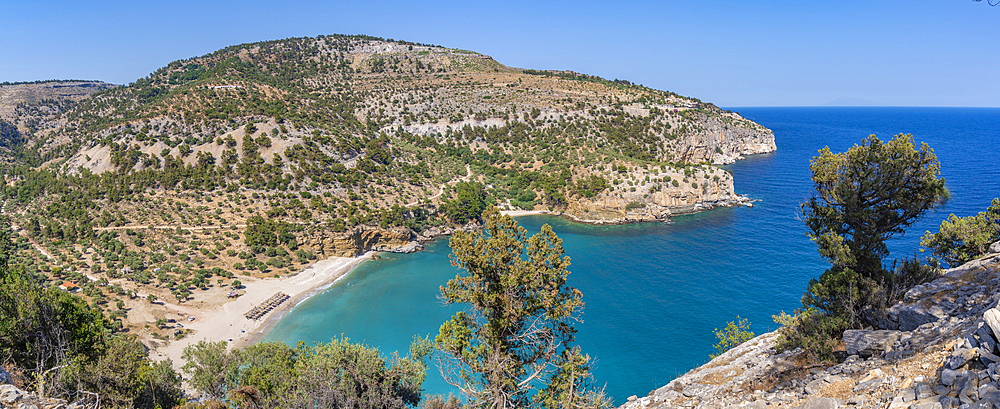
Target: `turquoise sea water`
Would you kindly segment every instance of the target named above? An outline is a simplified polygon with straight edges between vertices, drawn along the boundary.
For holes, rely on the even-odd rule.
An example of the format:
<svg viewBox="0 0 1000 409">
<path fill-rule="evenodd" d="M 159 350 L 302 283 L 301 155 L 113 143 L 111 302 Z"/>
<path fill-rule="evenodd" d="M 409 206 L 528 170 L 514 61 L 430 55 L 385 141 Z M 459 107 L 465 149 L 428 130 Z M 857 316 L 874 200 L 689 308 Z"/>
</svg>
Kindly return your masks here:
<svg viewBox="0 0 1000 409">
<path fill-rule="evenodd" d="M 771 315 L 797 308 L 806 283 L 825 268 L 798 217 L 799 203 L 810 195 L 809 160 L 824 145 L 839 153 L 873 132 L 885 140 L 900 132 L 913 134 L 917 140 L 929 143 L 939 157 L 953 200 L 914 225 L 904 237 L 889 244 L 894 258 L 915 254 L 923 231 L 934 230 L 949 213 L 968 215 L 983 210 L 1000 191 L 1000 109 L 934 108 L 733 108 L 775 131 L 778 152 L 755 156 L 727 167 L 734 174 L 737 192 L 761 200 L 752 208 L 717 209 L 699 214 L 677 217 L 674 224 L 653 223 L 618 226 L 592 226 L 573 223 L 557 217 L 531 216 L 517 219 L 531 234 L 548 222 L 564 241 L 566 253 L 572 259 L 570 283 L 583 292 L 585 304 L 577 340 L 585 352 L 596 358 L 595 378 L 619 404 L 632 394 L 641 396 L 708 360 L 715 340 L 712 331 L 738 316 L 749 319 L 757 334 L 775 329 Z M 438 287 L 459 272 L 449 264 L 446 238 L 428 245 L 424 252 L 406 255 L 390 255 L 383 260 L 365 263 L 336 285 L 297 307 L 276 325 L 266 339 L 289 343 L 325 341 L 340 335 L 378 347 L 385 353 L 397 350 L 404 354 L 414 334 L 432 335 L 456 309 L 445 307 L 437 300 Z M 426 393 L 445 394 L 452 390 L 432 368 L 425 386 Z"/>
</svg>

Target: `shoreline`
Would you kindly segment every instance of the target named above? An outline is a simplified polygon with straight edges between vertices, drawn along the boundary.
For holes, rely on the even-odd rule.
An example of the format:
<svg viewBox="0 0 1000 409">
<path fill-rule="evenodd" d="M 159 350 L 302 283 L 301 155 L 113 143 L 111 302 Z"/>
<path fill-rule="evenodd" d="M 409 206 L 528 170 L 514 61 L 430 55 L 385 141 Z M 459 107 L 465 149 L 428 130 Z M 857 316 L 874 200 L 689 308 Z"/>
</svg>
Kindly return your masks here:
<svg viewBox="0 0 1000 409">
<path fill-rule="evenodd" d="M 178 371 L 183 364 L 182 356 L 184 348 L 202 341 L 213 342 L 228 341 L 227 348 L 242 347 L 258 341 L 264 337 L 281 318 L 302 302 L 327 289 L 346 276 L 365 261 L 370 260 L 376 252 L 370 251 L 356 257 L 332 257 L 313 263 L 294 275 L 278 279 L 256 279 L 243 285 L 244 295 L 210 309 L 164 302 L 162 306 L 178 312 L 181 317 L 194 317 L 193 321 L 181 318 L 177 320 L 180 325 L 195 332 L 179 340 L 170 341 L 164 345 L 150 346 L 149 357 L 156 360 L 170 359 Z M 278 292 L 283 292 L 291 297 L 259 320 L 251 320 L 244 317 L 244 313 Z"/>
<path fill-rule="evenodd" d="M 501 210 L 499 214 L 513 217 L 547 215 L 561 217 L 573 222 L 592 225 L 619 225 L 639 223 L 671 222 L 672 217 L 699 213 L 722 207 L 754 207 L 753 203 L 760 199 L 753 199 L 745 195 L 735 194 L 733 198 L 713 201 L 702 201 L 690 206 L 676 207 L 670 207 L 666 208 L 669 213 L 665 216 L 657 217 L 629 217 L 630 215 L 615 219 L 585 219 L 571 213 L 563 211 L 537 210 Z"/>
<path fill-rule="evenodd" d="M 265 317 L 257 324 L 259 330 L 251 333 L 247 333 L 247 336 L 233 342 L 232 347 L 243 347 L 258 342 L 267 336 L 276 324 L 296 307 L 314 296 L 323 292 L 330 288 L 338 282 L 345 278 L 365 261 L 372 260 L 377 251 L 369 251 L 355 258 L 346 258 L 355 260 L 346 266 L 342 267 L 335 272 L 331 279 L 308 290 L 297 295 L 290 294 L 290 299 L 278 307 Z M 321 263 L 322 261 L 314 264 L 315 265 Z"/>
<path fill-rule="evenodd" d="M 244 295 L 211 308 L 161 302 L 165 308 L 176 311 L 180 317 L 195 317 L 193 321 L 178 318 L 179 325 L 195 331 L 186 337 L 163 344 L 149 346 L 150 358 L 171 360 L 178 371 L 183 363 L 182 355 L 184 348 L 202 341 L 214 342 L 227 341 L 227 349 L 240 348 L 260 341 L 293 309 L 315 295 L 329 288 L 345 277 L 365 261 L 372 260 L 377 251 L 371 250 L 356 257 L 332 257 L 310 264 L 296 274 L 279 279 L 255 279 L 243 285 Z M 662 222 L 662 220 L 585 220 L 564 212 L 544 210 L 501 210 L 501 214 L 513 217 L 545 215 L 562 217 L 574 222 L 594 225 L 607 224 L 626 224 L 648 222 Z M 289 299 L 258 320 L 248 320 L 243 314 L 277 292 L 288 294 Z M 712 209 L 717 206 L 709 206 L 696 209 L 693 213 Z M 432 239 L 436 239 L 450 234 L 443 234 Z M 381 251 L 393 251 L 388 248 Z"/>
</svg>

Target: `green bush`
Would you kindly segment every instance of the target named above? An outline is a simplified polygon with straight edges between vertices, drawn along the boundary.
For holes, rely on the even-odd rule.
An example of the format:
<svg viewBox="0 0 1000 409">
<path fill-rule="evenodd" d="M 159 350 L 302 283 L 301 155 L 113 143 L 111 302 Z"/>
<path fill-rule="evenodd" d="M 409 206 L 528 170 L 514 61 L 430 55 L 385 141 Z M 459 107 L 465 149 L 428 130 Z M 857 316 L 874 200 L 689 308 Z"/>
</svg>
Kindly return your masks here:
<svg viewBox="0 0 1000 409">
<path fill-rule="evenodd" d="M 750 325 L 749 320 L 740 318 L 738 315 L 736 321 L 729 321 L 726 328 L 722 330 L 716 329 L 714 331 L 716 337 L 719 341 L 714 347 L 718 353 L 709 355 L 712 359 L 739 345 L 756 337 L 753 331 L 749 331 Z"/>
<path fill-rule="evenodd" d="M 795 315 L 789 315 L 783 312 L 773 317 L 775 323 L 782 325 L 779 331 L 779 336 L 776 343 L 776 348 L 780 351 L 802 348 L 810 360 L 814 362 L 829 362 L 834 360 L 833 348 L 837 345 L 840 336 L 848 327 L 846 321 L 842 318 L 824 314 L 819 312 L 814 308 L 796 311 Z"/>
<path fill-rule="evenodd" d="M 956 266 L 972 260 L 985 254 L 990 245 L 1000 239 L 1000 199 L 994 198 L 987 210 L 976 215 L 962 218 L 951 214 L 948 219 L 942 222 L 938 233 L 926 232 L 921 241 L 921 245 L 930 249 L 936 257 L 939 257 L 952 266 Z"/>
<path fill-rule="evenodd" d="M 625 206 L 626 210 L 631 210 L 641 208 L 645 208 L 647 204 L 640 202 L 634 201 L 629 203 Z"/>
</svg>

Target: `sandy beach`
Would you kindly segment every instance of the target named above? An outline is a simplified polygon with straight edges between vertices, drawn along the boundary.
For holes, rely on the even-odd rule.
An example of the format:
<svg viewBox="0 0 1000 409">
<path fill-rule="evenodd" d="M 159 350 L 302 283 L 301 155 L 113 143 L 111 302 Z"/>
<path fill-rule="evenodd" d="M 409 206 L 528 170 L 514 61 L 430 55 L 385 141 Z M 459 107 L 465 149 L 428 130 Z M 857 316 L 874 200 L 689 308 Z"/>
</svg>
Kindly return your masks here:
<svg viewBox="0 0 1000 409">
<path fill-rule="evenodd" d="M 245 294 L 213 309 L 198 308 L 181 304 L 163 303 L 165 308 L 177 311 L 195 319 L 181 318 L 177 320 L 184 328 L 191 329 L 193 333 L 180 340 L 172 341 L 163 346 L 150 349 L 150 358 L 154 360 L 171 359 L 178 370 L 184 362 L 181 357 L 185 347 L 203 341 L 229 341 L 230 348 L 237 346 L 243 346 L 262 338 L 271 327 L 283 316 L 298 304 L 328 287 L 347 274 L 361 263 L 372 258 L 373 251 L 358 257 L 334 257 L 314 263 L 297 274 L 280 279 L 258 279 L 244 283 Z M 291 298 L 258 320 L 247 319 L 244 314 L 278 292 L 288 294 Z"/>
<path fill-rule="evenodd" d="M 541 215 L 545 214 L 558 215 L 562 214 L 559 212 L 553 212 L 546 210 L 503 210 L 499 212 L 503 215 L 508 215 L 512 217 L 526 216 L 531 215 Z"/>
<path fill-rule="evenodd" d="M 295 275 L 277 279 L 239 277 L 243 283 L 242 296 L 226 300 L 223 290 L 216 291 L 209 299 L 210 306 L 171 303 L 167 300 L 157 300 L 158 308 L 175 312 L 176 326 L 193 331 L 181 340 L 151 341 L 150 358 L 154 360 L 170 359 L 177 370 L 184 364 L 182 357 L 184 348 L 202 341 L 227 341 L 230 348 L 248 345 L 263 338 L 274 325 L 295 306 L 332 285 L 364 261 L 372 259 L 373 251 L 358 257 L 333 257 L 314 263 Z M 247 319 L 244 315 L 253 308 L 279 292 L 289 295 L 290 299 L 257 320 Z M 511 217 L 559 213 L 542 210 L 507 210 L 500 212 Z M 151 316 L 138 314 L 132 318 L 140 322 L 154 320 Z M 148 308 L 141 299 L 145 295 L 140 293 L 140 300 L 131 305 Z"/>
</svg>

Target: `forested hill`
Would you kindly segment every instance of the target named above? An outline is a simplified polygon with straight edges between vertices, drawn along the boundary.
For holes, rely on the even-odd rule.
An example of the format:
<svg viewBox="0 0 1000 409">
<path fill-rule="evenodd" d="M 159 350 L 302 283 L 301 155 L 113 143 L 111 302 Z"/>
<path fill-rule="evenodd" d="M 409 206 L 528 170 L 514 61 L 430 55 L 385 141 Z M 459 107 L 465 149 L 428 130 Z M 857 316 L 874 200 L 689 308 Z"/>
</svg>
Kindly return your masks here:
<svg viewBox="0 0 1000 409">
<path fill-rule="evenodd" d="M 728 163 L 744 155 L 774 150 L 773 132 L 753 122 L 699 100 L 630 83 L 566 71 L 542 71 L 509 67 L 476 52 L 371 37 L 334 35 L 237 45 L 195 58 L 176 61 L 135 82 L 61 103 L 57 109 L 38 109 L 53 101 L 18 101 L 18 126 L 3 126 L 4 210 L 37 242 L 72 253 L 94 245 L 97 255 L 75 258 L 70 271 L 120 271 L 128 264 L 135 275 L 165 263 L 184 271 L 259 270 L 261 274 L 283 273 L 318 255 L 319 247 L 304 246 L 308 238 L 365 225 L 377 228 L 406 227 L 416 232 L 466 223 L 491 202 L 507 208 L 562 210 L 589 220 L 619 219 L 637 213 L 656 218 L 732 197 L 732 177 L 713 164 Z M 189 243 L 180 233 L 227 225 L 226 231 Z"/>
</svg>

